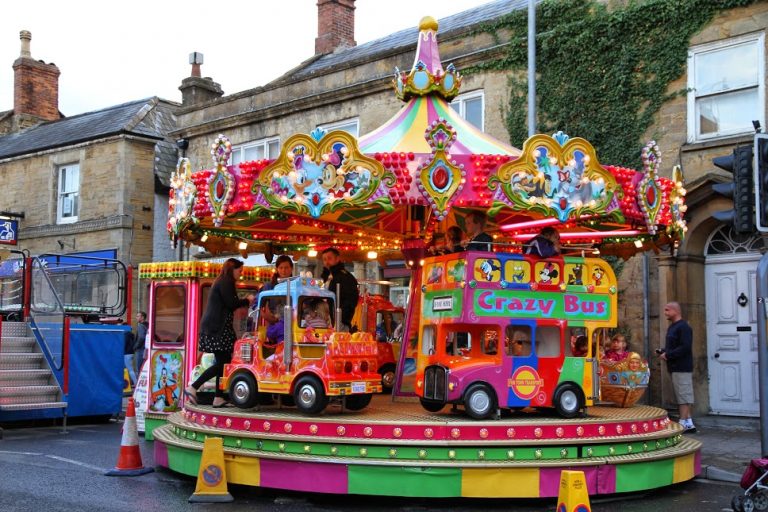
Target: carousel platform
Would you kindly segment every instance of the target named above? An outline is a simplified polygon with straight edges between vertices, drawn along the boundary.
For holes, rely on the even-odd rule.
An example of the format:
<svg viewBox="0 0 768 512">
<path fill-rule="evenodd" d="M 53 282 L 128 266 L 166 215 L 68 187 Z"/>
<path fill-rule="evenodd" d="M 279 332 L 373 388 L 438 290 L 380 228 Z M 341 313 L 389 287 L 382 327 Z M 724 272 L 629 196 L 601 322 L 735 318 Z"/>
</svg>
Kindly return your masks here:
<svg viewBox="0 0 768 512">
<path fill-rule="evenodd" d="M 179 473 L 197 476 L 204 439 L 210 436 L 223 438 L 228 483 L 308 492 L 346 494 L 429 497 L 557 497 L 561 469 L 584 470 L 591 496 L 639 491 L 666 486 L 694 478 L 701 470 L 699 441 L 683 437 L 679 424 L 670 421 L 664 409 L 646 406 L 619 408 L 606 405 L 590 407 L 586 417 L 566 420 L 536 410 L 505 413 L 499 420 L 473 421 L 460 411 L 425 412 L 418 403 L 393 402 L 390 396 L 377 396 L 366 410 L 351 413 L 332 405 L 320 416 L 306 416 L 289 407 L 266 406 L 250 410 L 193 405 L 168 417 L 168 423 L 153 430 L 156 463 Z"/>
</svg>

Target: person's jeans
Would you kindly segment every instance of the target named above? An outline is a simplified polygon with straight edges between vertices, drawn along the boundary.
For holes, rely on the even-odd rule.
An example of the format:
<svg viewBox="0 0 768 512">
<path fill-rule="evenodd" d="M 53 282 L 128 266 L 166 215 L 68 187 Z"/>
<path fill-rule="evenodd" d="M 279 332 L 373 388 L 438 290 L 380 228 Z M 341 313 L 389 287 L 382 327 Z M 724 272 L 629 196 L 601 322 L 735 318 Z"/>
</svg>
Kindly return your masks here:
<svg viewBox="0 0 768 512">
<path fill-rule="evenodd" d="M 136 372 L 140 375 L 144 361 L 144 357 L 145 349 L 140 349 L 135 352 L 136 368 Z"/>
<path fill-rule="evenodd" d="M 136 373 L 133 366 L 134 354 L 124 354 L 124 363 L 125 367 L 128 371 L 132 387 L 136 382 Z"/>
</svg>

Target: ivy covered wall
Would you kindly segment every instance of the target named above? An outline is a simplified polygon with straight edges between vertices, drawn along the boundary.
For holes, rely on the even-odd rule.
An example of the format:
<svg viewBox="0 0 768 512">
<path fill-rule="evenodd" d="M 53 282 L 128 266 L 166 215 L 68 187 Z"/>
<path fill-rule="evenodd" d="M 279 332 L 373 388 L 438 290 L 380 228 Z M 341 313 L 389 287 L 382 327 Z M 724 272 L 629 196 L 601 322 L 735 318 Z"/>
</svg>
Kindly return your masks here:
<svg viewBox="0 0 768 512">
<path fill-rule="evenodd" d="M 601 162 L 641 169 L 640 152 L 655 115 L 666 101 L 686 93 L 685 88 L 668 90 L 671 83 L 684 75 L 690 38 L 703 28 L 718 14 L 729 9 L 751 5 L 760 0 L 640 0 L 607 4 L 594 0 L 544 0 L 537 8 L 537 133 L 552 133 L 561 129 L 570 135 L 587 138 L 597 150 Z M 527 10 L 518 10 L 478 28 L 476 32 L 486 32 L 511 42 L 501 57 L 464 70 L 468 74 L 489 70 L 510 71 L 510 94 L 507 107 L 506 123 L 511 143 L 519 148 L 527 137 Z"/>
</svg>

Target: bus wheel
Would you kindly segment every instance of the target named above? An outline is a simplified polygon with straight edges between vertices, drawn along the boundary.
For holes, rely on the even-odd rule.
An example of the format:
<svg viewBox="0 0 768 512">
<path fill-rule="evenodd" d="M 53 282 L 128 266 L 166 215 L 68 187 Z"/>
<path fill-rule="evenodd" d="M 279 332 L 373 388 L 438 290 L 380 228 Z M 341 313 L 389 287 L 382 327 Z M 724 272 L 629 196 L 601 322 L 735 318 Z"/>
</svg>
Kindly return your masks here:
<svg viewBox="0 0 768 512">
<path fill-rule="evenodd" d="M 445 404 L 446 403 L 433 401 L 422 399 L 420 401 L 422 406 L 426 411 L 431 412 L 438 412 L 444 408 Z"/>
<path fill-rule="evenodd" d="M 328 403 L 328 399 L 324 391 L 322 383 L 315 376 L 305 376 L 300 379 L 296 385 L 294 391 L 294 399 L 296 406 L 302 413 L 309 414 L 316 414 L 324 410 Z"/>
<path fill-rule="evenodd" d="M 231 380 L 229 388 L 230 401 L 240 408 L 246 409 L 254 407 L 257 402 L 259 393 L 255 379 L 250 373 L 240 373 Z"/>
<path fill-rule="evenodd" d="M 581 390 L 573 384 L 563 384 L 556 392 L 554 398 L 554 405 L 557 412 L 562 418 L 574 418 L 584 406 L 584 399 Z"/>
<path fill-rule="evenodd" d="M 496 409 L 495 397 L 492 391 L 486 385 L 477 383 L 470 386 L 464 394 L 464 404 L 467 414 L 474 419 L 483 419 L 489 417 Z"/>
<path fill-rule="evenodd" d="M 394 364 L 385 364 L 380 368 L 378 373 L 380 373 L 383 390 L 384 393 L 391 393 L 394 386 L 396 374 L 396 368 Z"/>
<path fill-rule="evenodd" d="M 345 406 L 347 410 L 354 411 L 358 411 L 363 409 L 369 405 L 373 395 L 369 393 L 367 394 L 350 395 L 345 398 Z"/>
</svg>

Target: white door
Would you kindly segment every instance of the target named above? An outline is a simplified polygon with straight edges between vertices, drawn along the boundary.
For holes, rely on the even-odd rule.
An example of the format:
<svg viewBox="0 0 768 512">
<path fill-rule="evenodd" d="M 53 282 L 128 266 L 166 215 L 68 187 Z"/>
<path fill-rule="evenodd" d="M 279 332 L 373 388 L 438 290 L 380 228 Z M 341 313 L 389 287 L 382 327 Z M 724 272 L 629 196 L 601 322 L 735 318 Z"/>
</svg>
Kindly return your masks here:
<svg viewBox="0 0 768 512">
<path fill-rule="evenodd" d="M 756 300 L 756 271 L 759 255 L 755 258 L 751 255 L 708 257 L 705 270 L 707 331 L 707 350 L 709 373 L 710 408 L 713 414 L 749 416 L 759 416 L 759 403 Z"/>
</svg>

